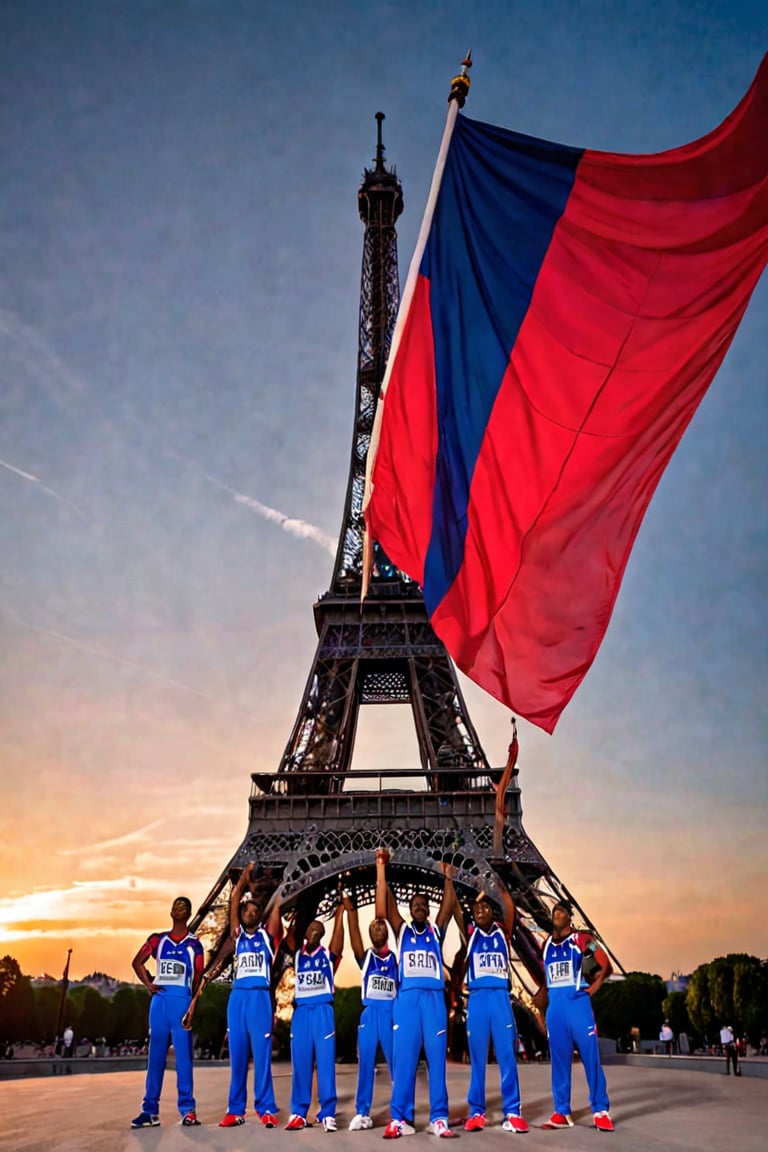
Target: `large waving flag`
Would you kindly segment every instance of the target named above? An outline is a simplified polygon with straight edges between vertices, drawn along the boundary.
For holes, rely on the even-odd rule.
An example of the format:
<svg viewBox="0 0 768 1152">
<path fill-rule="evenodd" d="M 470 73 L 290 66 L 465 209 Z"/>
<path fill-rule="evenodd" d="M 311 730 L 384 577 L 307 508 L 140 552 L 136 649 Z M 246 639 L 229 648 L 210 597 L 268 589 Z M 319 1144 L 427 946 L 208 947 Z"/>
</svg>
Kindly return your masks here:
<svg viewBox="0 0 768 1152">
<path fill-rule="evenodd" d="M 550 732 L 592 663 L 608 625 L 634 538 L 663 471 L 724 356 L 768 257 L 768 55 L 743 101 L 718 129 L 697 142 L 654 156 L 617 155 L 562 146 L 456 116 L 431 219 L 426 219 L 403 299 L 369 455 L 366 525 L 394 563 L 421 584 L 433 627 L 462 671 L 510 708 Z"/>
</svg>

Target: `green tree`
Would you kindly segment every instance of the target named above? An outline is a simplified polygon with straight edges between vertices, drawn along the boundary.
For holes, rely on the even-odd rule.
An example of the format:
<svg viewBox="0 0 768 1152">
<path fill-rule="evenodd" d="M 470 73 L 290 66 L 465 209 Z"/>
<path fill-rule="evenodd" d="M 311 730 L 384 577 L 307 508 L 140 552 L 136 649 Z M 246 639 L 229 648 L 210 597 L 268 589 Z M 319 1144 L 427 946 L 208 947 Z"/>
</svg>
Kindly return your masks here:
<svg viewBox="0 0 768 1152">
<path fill-rule="evenodd" d="M 721 1025 L 728 1023 L 734 1024 L 734 973 L 732 959 L 728 957 L 718 957 L 710 962 L 708 969 L 708 977 L 709 997 L 715 1022 Z"/>
<path fill-rule="evenodd" d="M 768 964 L 762 963 L 755 957 L 745 957 L 736 961 L 734 965 L 734 1005 L 736 1022 L 745 1031 L 753 1045 L 757 1045 L 760 1035 L 768 1031 Z"/>
<path fill-rule="evenodd" d="M 111 1013 L 111 1000 L 101 995 L 94 987 L 86 986 L 82 1007 L 80 1022 L 82 1034 L 92 1041 L 105 1037 L 108 1030 Z"/>
<path fill-rule="evenodd" d="M 69 991 L 65 1008 L 65 1023 L 68 1018 L 74 1029 L 77 1043 L 86 1036 L 91 1041 L 106 1036 L 109 1027 L 110 1015 L 110 1001 L 89 985 L 81 985 Z"/>
<path fill-rule="evenodd" d="M 0 961 L 0 1005 L 11 992 L 22 978 L 22 973 L 18 961 L 7 953 Z"/>
<path fill-rule="evenodd" d="M 709 989 L 709 964 L 702 964 L 697 967 L 690 977 L 686 995 L 686 1006 L 690 1020 L 697 1032 L 702 1036 L 710 1036 L 714 1025 L 714 1020 Z"/>
<path fill-rule="evenodd" d="M 691 976 L 686 999 L 689 1016 L 695 1028 L 712 1040 L 721 1025 L 730 1024 L 738 1031 L 746 1031 L 752 1041 L 756 1041 L 761 1030 L 768 1026 L 768 971 L 758 958 L 741 953 L 715 958 L 707 964 L 700 965 Z"/>
<path fill-rule="evenodd" d="M 30 978 L 23 974 L 17 961 L 9 955 L 5 955 L 0 961 L 0 1039 L 7 1041 L 39 1039 L 34 994 Z"/>
<path fill-rule="evenodd" d="M 141 986 L 123 985 L 116 990 L 111 1002 L 107 1038 L 110 1045 L 117 1045 L 127 1041 L 141 1044 L 147 1035 L 148 1027 L 148 1013 L 149 993 Z"/>
<path fill-rule="evenodd" d="M 663 1019 L 668 1020 L 676 1037 L 685 1032 L 690 1040 L 694 1031 L 688 1013 L 686 1005 L 686 993 L 679 991 L 670 993 L 662 1002 L 662 1009 Z"/>
<path fill-rule="evenodd" d="M 222 981 L 212 981 L 202 992 L 194 1017 L 193 1030 L 197 1043 L 203 1051 L 208 1051 L 214 1058 L 219 1056 L 227 1029 L 227 1008 L 231 987 L 229 983 Z"/>
<path fill-rule="evenodd" d="M 659 976 L 640 972 L 628 973 L 624 980 L 605 982 L 593 999 L 593 1006 L 600 1035 L 616 1039 L 629 1036 L 632 1027 L 640 1027 L 641 1037 L 656 1040 L 662 1018 L 662 1004 L 666 995 L 666 986 Z"/>
<path fill-rule="evenodd" d="M 37 1026 L 37 1030 L 41 1037 L 45 1037 L 49 1041 L 55 1040 L 55 1034 L 62 988 L 56 985 L 46 984 L 33 990 Z"/>
</svg>

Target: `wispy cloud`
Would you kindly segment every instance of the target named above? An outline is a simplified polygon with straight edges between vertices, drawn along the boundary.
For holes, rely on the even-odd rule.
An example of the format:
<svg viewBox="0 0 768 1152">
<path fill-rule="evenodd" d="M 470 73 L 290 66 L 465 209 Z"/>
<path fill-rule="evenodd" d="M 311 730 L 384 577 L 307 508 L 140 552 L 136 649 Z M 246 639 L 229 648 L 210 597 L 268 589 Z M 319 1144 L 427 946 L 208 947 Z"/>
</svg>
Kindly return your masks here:
<svg viewBox="0 0 768 1152">
<path fill-rule="evenodd" d="M 107 659 L 115 663 L 137 671 L 143 675 L 164 683 L 179 690 L 210 702 L 215 705 L 248 717 L 255 723 L 261 723 L 257 719 L 242 709 L 232 701 L 223 700 L 193 686 L 105 649 L 85 643 L 67 634 L 32 623 L 7 606 L 3 606 L 0 610 L 6 615 L 28 630 L 44 635 L 73 647 L 87 654 L 98 658 Z"/>
<path fill-rule="evenodd" d="M 104 934 L 136 920 L 137 909 L 144 913 L 149 906 L 169 908 L 174 892 L 170 891 L 167 877 L 118 875 L 108 879 L 74 881 L 70 886 L 47 889 L 39 889 L 0 899 L 0 941 L 26 938 L 34 933 L 54 930 L 70 934 L 92 929 L 94 934 Z M 200 880 L 201 890 L 210 879 L 205 877 Z"/>
<path fill-rule="evenodd" d="M 24 323 L 15 315 L 6 309 L 0 308 L 0 335 L 15 346 L 18 358 L 23 368 L 34 378 L 47 378 L 52 380 L 69 394 L 69 398 L 87 391 L 86 385 L 66 366 L 35 329 Z"/>
<path fill-rule="evenodd" d="M 124 835 L 67 850 L 61 850 L 59 854 L 63 856 L 73 856 L 86 855 L 107 849 L 145 841 L 149 833 L 166 822 L 167 818 L 163 817 Z"/>
<path fill-rule="evenodd" d="M 36 476 L 0 458 L 0 467 L 14 474 L 27 481 L 36 484 L 39 490 L 70 509 L 80 518 L 89 523 L 87 516 L 78 506 L 58 492 L 45 484 Z"/>
<path fill-rule="evenodd" d="M 284 513 L 240 492 L 213 476 L 198 463 L 182 455 L 174 449 L 167 448 L 168 453 L 175 457 L 188 467 L 198 472 L 213 486 L 231 496 L 234 501 L 256 512 L 261 518 L 276 525 L 286 532 L 298 538 L 312 540 L 332 556 L 336 554 L 337 540 L 316 526 L 303 520 L 290 517 Z"/>
</svg>

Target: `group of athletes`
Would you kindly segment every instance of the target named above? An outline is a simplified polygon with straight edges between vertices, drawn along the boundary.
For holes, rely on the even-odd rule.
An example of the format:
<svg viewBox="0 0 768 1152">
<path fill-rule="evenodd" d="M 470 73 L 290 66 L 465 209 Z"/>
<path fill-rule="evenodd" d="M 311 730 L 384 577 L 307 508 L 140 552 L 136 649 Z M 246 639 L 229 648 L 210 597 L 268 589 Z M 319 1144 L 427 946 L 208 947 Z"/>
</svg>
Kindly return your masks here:
<svg viewBox="0 0 768 1152">
<path fill-rule="evenodd" d="M 291 1097 L 287 1131 L 308 1128 L 313 1072 L 317 1069 L 318 1123 L 327 1132 L 337 1131 L 336 1055 L 334 1009 L 334 975 L 341 958 L 346 914 L 351 947 L 361 971 L 363 1007 L 358 1028 L 358 1078 L 352 1131 L 371 1129 L 376 1054 L 380 1046 L 392 1077 L 390 1117 L 382 1135 L 388 1140 L 414 1134 L 416 1074 L 422 1048 L 426 1059 L 429 1090 L 429 1132 L 444 1139 L 455 1136 L 449 1117 L 446 1065 L 448 1028 L 443 959 L 444 933 L 453 916 L 466 939 L 467 1036 L 471 1068 L 464 1131 L 475 1132 L 486 1128 L 486 1073 L 491 1040 L 499 1069 L 504 1131 L 523 1135 L 530 1130 L 523 1116 L 516 1059 L 517 1035 L 509 986 L 510 950 L 516 908 L 505 892 L 498 922 L 490 898 L 482 891 L 472 905 L 472 922 L 466 926 L 447 866 L 442 900 L 433 926 L 427 896 L 416 892 L 409 904 L 410 921 L 403 919 L 387 880 L 388 850 L 376 851 L 376 917 L 369 926 L 370 947 L 363 946 L 356 908 L 346 893 L 337 908 L 328 945 L 324 945 L 325 924 L 312 920 L 295 952 L 295 1005 L 291 1026 Z M 159 1126 L 159 1102 L 169 1041 L 175 1049 L 179 1111 L 182 1126 L 198 1126 L 193 1088 L 193 1016 L 202 989 L 234 952 L 234 976 L 227 1012 L 231 1072 L 228 1104 L 220 1127 L 237 1127 L 246 1120 L 249 1058 L 254 1057 L 254 1114 L 266 1129 L 279 1126 L 272 1078 L 272 965 L 283 932 L 279 891 L 266 906 L 253 895 L 255 875 L 249 864 L 231 891 L 229 941 L 205 978 L 203 947 L 187 929 L 192 905 L 184 896 L 173 901 L 171 931 L 151 935 L 133 959 L 133 970 L 151 993 L 147 1076 L 142 1109 L 131 1128 Z M 558 902 L 552 909 L 552 932 L 543 945 L 544 982 L 535 998 L 536 1008 L 546 1013 L 554 1110 L 543 1129 L 571 1128 L 571 1076 L 574 1047 L 578 1050 L 588 1083 L 593 1127 L 602 1132 L 614 1131 L 590 998 L 612 971 L 607 957 L 587 933 L 573 931 L 570 906 Z M 588 955 L 591 980 L 587 983 L 584 960 Z M 155 963 L 154 977 L 146 969 L 151 957 Z M 389 948 L 390 928 L 397 946 Z"/>
</svg>

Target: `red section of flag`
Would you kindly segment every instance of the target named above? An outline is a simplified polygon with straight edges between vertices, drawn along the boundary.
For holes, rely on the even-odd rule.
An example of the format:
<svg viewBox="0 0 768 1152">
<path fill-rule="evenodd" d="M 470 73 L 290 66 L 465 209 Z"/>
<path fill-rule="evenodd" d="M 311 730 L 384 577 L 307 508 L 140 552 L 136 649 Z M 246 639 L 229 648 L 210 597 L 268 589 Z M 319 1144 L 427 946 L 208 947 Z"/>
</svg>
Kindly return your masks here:
<svg viewBox="0 0 768 1152">
<path fill-rule="evenodd" d="M 661 475 L 726 352 L 768 257 L 768 75 L 764 64 L 755 87 L 732 116 L 705 140 L 654 158 L 586 153 L 577 171 L 574 187 L 539 275 L 531 304 L 516 342 L 473 478 L 465 559 L 458 577 L 435 613 L 432 622 L 461 669 L 515 711 L 550 732 L 593 661 L 605 633 L 635 536 Z"/>
<path fill-rule="evenodd" d="M 592 663 L 607 627 L 634 539 L 660 477 L 725 354 L 768 257 L 768 57 L 747 96 L 722 125 L 703 140 L 655 157 L 584 153 L 570 195 L 547 249 L 472 471 L 463 559 L 455 580 L 432 612 L 432 624 L 460 668 L 514 711 L 550 732 Z M 387 394 L 368 517 L 373 532 L 394 562 L 422 583 L 431 529 L 431 498 L 439 440 L 435 396 L 435 341 L 447 335 L 432 334 L 428 283 L 421 278 L 404 329 Z M 471 380 L 472 346 L 461 351 Z"/>
</svg>

